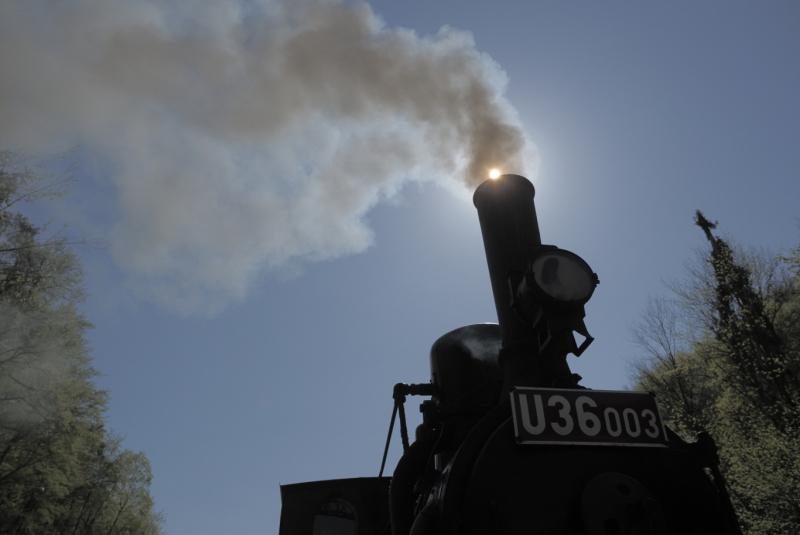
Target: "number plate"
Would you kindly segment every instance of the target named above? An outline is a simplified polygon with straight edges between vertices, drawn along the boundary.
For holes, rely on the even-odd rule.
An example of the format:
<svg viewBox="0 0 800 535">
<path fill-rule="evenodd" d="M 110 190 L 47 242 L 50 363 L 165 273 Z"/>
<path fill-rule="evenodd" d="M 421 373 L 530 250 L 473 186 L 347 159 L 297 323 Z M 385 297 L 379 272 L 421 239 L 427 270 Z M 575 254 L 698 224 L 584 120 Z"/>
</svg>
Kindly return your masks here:
<svg viewBox="0 0 800 535">
<path fill-rule="evenodd" d="M 665 447 L 667 442 L 665 428 L 653 394 L 641 392 L 581 390 L 516 387 L 511 392 L 512 413 L 516 440 L 522 444 L 578 444 Z"/>
</svg>

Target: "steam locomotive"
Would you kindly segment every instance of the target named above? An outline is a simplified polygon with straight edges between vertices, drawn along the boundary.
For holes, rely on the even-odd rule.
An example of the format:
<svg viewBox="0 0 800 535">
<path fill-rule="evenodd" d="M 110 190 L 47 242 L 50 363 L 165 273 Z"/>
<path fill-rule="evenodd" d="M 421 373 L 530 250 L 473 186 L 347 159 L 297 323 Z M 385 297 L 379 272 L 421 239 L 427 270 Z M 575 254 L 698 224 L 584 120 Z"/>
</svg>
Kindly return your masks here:
<svg viewBox="0 0 800 535">
<path fill-rule="evenodd" d="M 341 479 L 281 486 L 282 507 L 280 535 L 512 535 L 523 534 L 618 535 L 741 534 L 722 476 L 713 439 L 702 432 L 694 442 L 686 442 L 663 424 L 654 396 L 648 393 L 599 391 L 583 388 L 567 365 L 567 353 L 580 355 L 593 340 L 584 323 L 585 307 L 599 281 L 586 262 L 575 254 L 541 242 L 534 202 L 534 186 L 519 175 L 503 175 L 479 185 L 472 199 L 478 211 L 499 324 L 479 324 L 462 327 L 440 337 L 430 349 L 431 382 L 394 385 L 395 415 L 399 414 L 404 453 L 391 477 Z M 407 396 L 427 396 L 420 406 L 424 419 L 410 444 L 403 411 Z"/>
</svg>

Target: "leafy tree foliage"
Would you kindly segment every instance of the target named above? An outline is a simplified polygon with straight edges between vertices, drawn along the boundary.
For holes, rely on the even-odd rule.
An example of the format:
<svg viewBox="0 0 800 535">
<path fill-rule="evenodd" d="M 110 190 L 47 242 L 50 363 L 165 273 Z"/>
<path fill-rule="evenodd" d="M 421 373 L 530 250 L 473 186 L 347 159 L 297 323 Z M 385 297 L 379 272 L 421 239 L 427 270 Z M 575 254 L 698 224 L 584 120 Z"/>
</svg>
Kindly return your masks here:
<svg viewBox="0 0 800 535">
<path fill-rule="evenodd" d="M 48 228 L 39 228 L 15 208 L 21 203 L 61 194 L 69 177 L 46 178 L 24 155 L 0 149 L 0 534 L 38 535 L 148 535 L 160 533 L 162 518 L 154 512 L 149 490 L 152 475 L 145 455 L 121 449 L 120 439 L 105 429 L 103 418 L 108 394 L 96 388 L 92 380 L 97 374 L 92 365 L 84 333 L 90 326 L 75 306 L 83 300 L 82 269 L 66 238 L 57 232 L 47 237 Z"/>
<path fill-rule="evenodd" d="M 674 299 L 651 300 L 634 331 L 634 339 L 647 355 L 635 368 L 636 388 L 655 392 L 671 427 L 687 438 L 705 428 L 714 437 L 720 449 L 721 469 L 728 482 L 735 507 L 744 531 L 749 534 L 800 534 L 800 360 L 800 254 L 795 250 L 788 255 L 771 255 L 761 251 L 741 251 L 713 234 L 716 224 L 709 221 L 698 211 L 695 221 L 705 234 L 711 246 L 689 267 L 687 280 L 673 285 Z"/>
</svg>

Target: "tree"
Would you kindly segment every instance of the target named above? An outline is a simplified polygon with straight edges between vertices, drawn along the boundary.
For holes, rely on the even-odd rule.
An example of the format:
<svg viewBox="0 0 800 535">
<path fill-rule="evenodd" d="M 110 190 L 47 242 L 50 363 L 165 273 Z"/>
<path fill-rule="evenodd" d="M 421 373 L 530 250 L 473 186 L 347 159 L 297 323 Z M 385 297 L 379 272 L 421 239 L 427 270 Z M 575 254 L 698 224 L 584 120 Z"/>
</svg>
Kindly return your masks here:
<svg viewBox="0 0 800 535">
<path fill-rule="evenodd" d="M 633 332 L 634 340 L 646 354 L 635 366 L 635 388 L 655 392 L 670 426 L 686 438 L 707 429 L 719 445 L 722 471 L 730 485 L 731 495 L 744 531 L 749 534 L 800 534 L 800 404 L 800 256 L 796 250 L 787 255 L 771 255 L 762 251 L 742 251 L 712 233 L 717 224 L 709 222 L 698 210 L 695 221 L 711 244 L 689 268 L 686 280 L 671 286 L 674 298 L 650 300 Z"/>
<path fill-rule="evenodd" d="M 159 534 L 161 517 L 154 513 L 149 491 L 151 476 L 149 464 L 143 454 L 120 449 L 120 440 L 105 429 L 103 418 L 108 393 L 97 389 L 92 380 L 98 373 L 93 369 L 84 333 L 91 327 L 76 307 L 85 298 L 82 269 L 68 239 L 58 232 L 47 236 L 47 228 L 38 227 L 16 209 L 21 203 L 62 194 L 70 176 L 42 177 L 42 168 L 34 165 L 30 158 L 8 150 L 0 150 L 0 534 Z"/>
</svg>

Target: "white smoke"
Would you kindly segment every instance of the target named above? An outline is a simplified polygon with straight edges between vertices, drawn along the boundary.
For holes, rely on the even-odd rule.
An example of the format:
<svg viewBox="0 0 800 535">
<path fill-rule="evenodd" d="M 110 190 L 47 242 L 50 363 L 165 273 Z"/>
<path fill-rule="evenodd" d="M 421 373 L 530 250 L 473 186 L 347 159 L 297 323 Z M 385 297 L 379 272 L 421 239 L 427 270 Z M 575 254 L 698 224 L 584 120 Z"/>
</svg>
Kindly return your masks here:
<svg viewBox="0 0 800 535">
<path fill-rule="evenodd" d="M 367 4 L 335 0 L 235 1 L 214 0 L 173 2 L 136 0 L 0 0 L 0 140 L 41 150 L 75 144 L 113 164 L 110 180 L 118 193 L 119 218 L 107 236 L 116 262 L 145 284 L 152 298 L 185 313 L 214 310 L 244 297 L 260 273 L 291 264 L 320 260 L 363 251 L 374 239 L 362 218 L 373 205 L 396 194 L 407 181 L 436 181 L 444 185 L 470 188 L 482 182 L 491 166 L 531 176 L 537 159 L 514 111 L 502 95 L 508 79 L 496 63 L 476 50 L 471 34 L 444 27 L 433 37 L 420 37 L 410 30 L 386 27 Z"/>
</svg>

